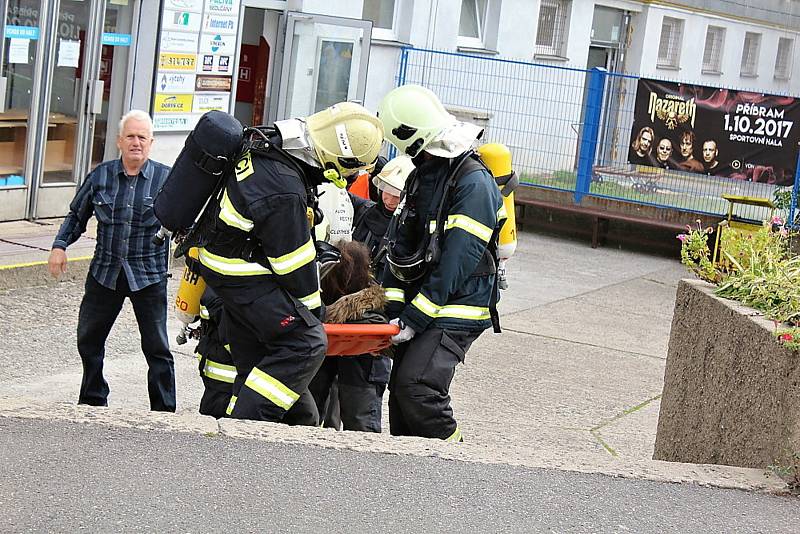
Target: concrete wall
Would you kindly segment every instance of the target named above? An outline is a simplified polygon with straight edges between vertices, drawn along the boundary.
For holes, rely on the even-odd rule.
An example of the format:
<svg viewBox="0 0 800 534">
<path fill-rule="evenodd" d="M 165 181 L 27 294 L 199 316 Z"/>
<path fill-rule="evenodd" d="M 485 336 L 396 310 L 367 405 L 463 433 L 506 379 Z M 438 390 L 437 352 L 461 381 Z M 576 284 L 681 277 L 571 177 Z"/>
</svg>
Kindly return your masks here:
<svg viewBox="0 0 800 534">
<path fill-rule="evenodd" d="M 703 282 L 683 280 L 678 287 L 665 371 L 665 379 L 653 459 L 682 462 L 721 464 L 765 469 L 768 465 L 790 465 L 790 456 L 800 451 L 800 355 L 778 344 L 773 335 L 774 325 L 748 308 L 713 295 L 712 286 Z"/>
</svg>

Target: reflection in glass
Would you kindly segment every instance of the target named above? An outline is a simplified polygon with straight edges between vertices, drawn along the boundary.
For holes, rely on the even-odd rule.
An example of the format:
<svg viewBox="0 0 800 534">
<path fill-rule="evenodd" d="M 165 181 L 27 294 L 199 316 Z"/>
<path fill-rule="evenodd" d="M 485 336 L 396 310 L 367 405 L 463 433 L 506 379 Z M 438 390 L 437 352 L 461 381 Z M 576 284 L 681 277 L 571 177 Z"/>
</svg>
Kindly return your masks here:
<svg viewBox="0 0 800 534">
<path fill-rule="evenodd" d="M 16 35 L 5 39 L 6 52 L 2 68 L 7 80 L 6 94 L 2 95 L 6 111 L 0 114 L 0 187 L 25 185 L 28 181 L 23 171 L 26 140 L 33 79 L 33 66 L 38 44 L 38 32 L 39 0 L 9 0 L 6 16 L 6 35 Z"/>
<path fill-rule="evenodd" d="M 314 111 L 319 111 L 339 102 L 347 100 L 353 54 L 353 42 L 336 41 L 321 39 L 320 44 L 320 55 L 317 82 Z"/>
</svg>

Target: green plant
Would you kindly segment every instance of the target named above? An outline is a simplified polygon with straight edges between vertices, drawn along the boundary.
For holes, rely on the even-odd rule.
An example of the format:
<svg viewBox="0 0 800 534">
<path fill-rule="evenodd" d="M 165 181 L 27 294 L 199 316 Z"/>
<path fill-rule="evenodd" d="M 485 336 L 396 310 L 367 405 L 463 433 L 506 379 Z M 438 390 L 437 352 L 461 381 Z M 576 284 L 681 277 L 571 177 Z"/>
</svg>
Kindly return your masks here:
<svg viewBox="0 0 800 534">
<path fill-rule="evenodd" d="M 682 242 L 681 251 L 681 262 L 692 272 L 701 279 L 711 282 L 716 282 L 719 277 L 712 261 L 708 245 L 708 237 L 713 231 L 712 227 L 703 228 L 700 220 L 696 220 L 696 228 L 689 225 L 686 226 L 688 232 L 677 235 L 677 238 Z"/>
<path fill-rule="evenodd" d="M 785 481 L 790 491 L 795 492 L 800 491 L 800 452 L 793 452 L 790 457 L 789 464 L 776 463 L 767 467 L 768 470 Z"/>
<path fill-rule="evenodd" d="M 687 226 L 687 233 L 677 236 L 682 241 L 681 261 L 692 272 L 701 279 L 717 284 L 716 294 L 742 303 L 763 312 L 765 316 L 778 322 L 800 325 L 800 258 L 791 252 L 789 246 L 791 235 L 783 226 L 783 221 L 777 217 L 767 221 L 755 231 L 742 228 L 723 227 L 720 239 L 720 257 L 717 264 L 713 264 L 707 238 L 712 232 L 711 228 L 704 229 L 698 220 L 695 227 Z"/>
<path fill-rule="evenodd" d="M 783 221 L 776 217 L 770 221 L 765 221 L 762 227 L 755 232 L 726 230 L 728 241 L 723 243 L 722 256 L 733 267 L 722 277 L 716 290 L 717 295 L 739 301 L 762 312 L 769 318 L 782 323 L 786 322 L 793 325 L 800 324 L 800 258 L 791 254 L 788 245 L 789 232 L 779 226 Z"/>
<path fill-rule="evenodd" d="M 800 350 L 800 328 L 794 327 L 790 328 L 781 328 L 776 330 L 773 334 L 782 345 L 793 350 Z"/>
<path fill-rule="evenodd" d="M 777 210 L 781 212 L 786 220 L 788 220 L 792 199 L 792 188 L 779 188 L 774 191 L 773 196 L 773 202 Z M 794 220 L 794 225 L 800 224 L 800 212 L 797 212 Z"/>
</svg>

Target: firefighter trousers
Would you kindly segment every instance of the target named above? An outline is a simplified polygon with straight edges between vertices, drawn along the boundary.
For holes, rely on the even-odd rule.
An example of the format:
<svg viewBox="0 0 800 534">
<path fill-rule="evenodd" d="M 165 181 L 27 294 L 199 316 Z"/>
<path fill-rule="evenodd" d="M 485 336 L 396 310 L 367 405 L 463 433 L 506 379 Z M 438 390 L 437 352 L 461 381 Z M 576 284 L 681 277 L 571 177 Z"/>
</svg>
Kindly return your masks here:
<svg viewBox="0 0 800 534">
<path fill-rule="evenodd" d="M 397 346 L 389 383 L 389 413 L 390 431 L 392 435 L 416 436 L 460 441 L 461 435 L 450 404 L 449 390 L 457 365 L 464 362 L 466 352 L 481 332 L 454 331 L 432 328 L 419 333 L 409 341 Z"/>
<path fill-rule="evenodd" d="M 234 382 L 237 372 L 230 353 L 226 347 L 220 342 L 216 336 L 204 335 L 200 340 L 196 349 L 196 354 L 199 360 L 199 370 L 204 387 L 203 395 L 200 402 L 199 413 L 217 418 L 225 417 L 227 408 L 230 402 Z"/>
<path fill-rule="evenodd" d="M 226 292 L 218 290 L 218 294 L 223 298 L 225 313 L 224 319 L 233 362 L 236 368 L 231 400 L 226 413 L 234 418 L 257 420 L 316 426 L 319 418 L 315 403 L 308 391 L 308 386 L 324 359 L 327 346 L 327 341 L 322 323 L 298 319 L 284 332 L 277 334 L 262 331 L 269 318 L 274 314 L 269 299 L 261 298 L 249 303 L 229 303 Z"/>
</svg>

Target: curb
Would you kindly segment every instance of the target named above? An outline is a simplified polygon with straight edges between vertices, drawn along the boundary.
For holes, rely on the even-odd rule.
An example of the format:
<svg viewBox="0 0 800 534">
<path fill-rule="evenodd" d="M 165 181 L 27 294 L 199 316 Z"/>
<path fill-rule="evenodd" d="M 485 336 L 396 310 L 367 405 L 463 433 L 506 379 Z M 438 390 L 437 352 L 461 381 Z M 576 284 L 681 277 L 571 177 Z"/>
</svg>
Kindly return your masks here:
<svg viewBox="0 0 800 534">
<path fill-rule="evenodd" d="M 61 402 L 49 403 L 28 398 L 0 396 L 0 419 L 34 419 L 110 427 L 132 428 L 149 431 L 195 433 L 210 436 L 222 436 L 233 439 L 250 439 L 270 443 L 280 443 L 368 453 L 430 457 L 463 462 L 516 466 L 537 469 L 549 469 L 657 482 L 695 484 L 699 486 L 726 489 L 735 489 L 770 494 L 786 494 L 786 484 L 776 476 L 769 476 L 762 470 L 721 465 L 677 463 L 658 461 L 634 461 L 607 458 L 600 460 L 562 450 L 543 451 L 535 450 L 499 458 L 479 443 L 455 443 L 412 437 L 396 437 L 381 433 L 339 432 L 329 429 L 289 426 L 273 423 L 227 419 L 217 420 L 191 412 L 181 411 L 176 414 L 149 412 L 120 408 L 97 408 Z"/>
<path fill-rule="evenodd" d="M 47 260 L 0 266 L 0 291 L 41 286 L 54 286 L 62 282 L 74 282 L 84 280 L 88 271 L 92 256 L 69 258 L 67 271 L 57 280 L 52 277 L 47 269 Z"/>
</svg>

